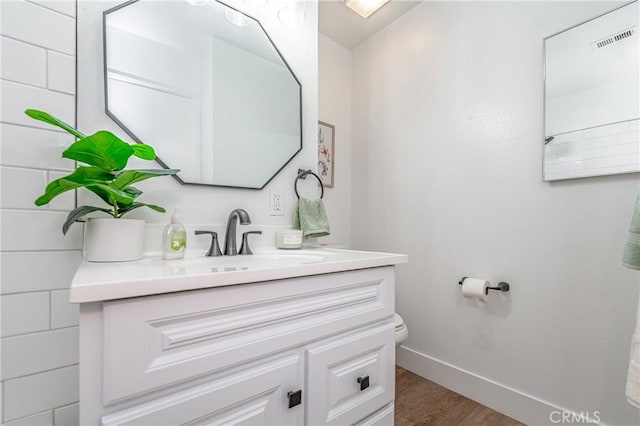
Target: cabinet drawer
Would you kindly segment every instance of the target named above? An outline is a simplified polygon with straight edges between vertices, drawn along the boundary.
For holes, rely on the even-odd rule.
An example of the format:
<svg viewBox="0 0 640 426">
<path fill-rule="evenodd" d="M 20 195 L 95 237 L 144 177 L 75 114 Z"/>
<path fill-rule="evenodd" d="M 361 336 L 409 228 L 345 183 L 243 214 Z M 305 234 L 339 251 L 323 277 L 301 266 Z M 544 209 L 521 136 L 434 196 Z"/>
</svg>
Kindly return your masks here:
<svg viewBox="0 0 640 426">
<path fill-rule="evenodd" d="M 293 354 L 274 361 L 255 365 L 211 382 L 197 385 L 182 391 L 104 416 L 101 422 L 103 426 L 133 425 L 176 426 L 174 425 L 199 426 L 219 424 L 230 425 L 242 424 L 249 425 L 301 425 L 303 420 L 304 405 L 288 408 L 287 392 L 302 389 L 303 378 L 303 357 L 299 354 Z"/>
<path fill-rule="evenodd" d="M 315 276 L 137 298 L 112 301 L 103 303 L 103 405 L 108 406 L 130 397 L 136 396 L 267 356 L 286 350 L 392 316 L 394 308 L 394 267 L 384 267 Z"/>
<path fill-rule="evenodd" d="M 308 379 L 307 386 L 308 392 L 307 425 L 342 425 L 355 424 L 393 401 L 394 397 L 395 331 L 393 321 L 389 321 L 371 328 L 341 336 L 312 346 L 307 349 L 308 369 Z M 368 387 L 362 389 L 358 379 L 368 379 Z"/>
<path fill-rule="evenodd" d="M 394 404 L 390 404 L 359 423 L 355 426 L 394 426 Z"/>
</svg>

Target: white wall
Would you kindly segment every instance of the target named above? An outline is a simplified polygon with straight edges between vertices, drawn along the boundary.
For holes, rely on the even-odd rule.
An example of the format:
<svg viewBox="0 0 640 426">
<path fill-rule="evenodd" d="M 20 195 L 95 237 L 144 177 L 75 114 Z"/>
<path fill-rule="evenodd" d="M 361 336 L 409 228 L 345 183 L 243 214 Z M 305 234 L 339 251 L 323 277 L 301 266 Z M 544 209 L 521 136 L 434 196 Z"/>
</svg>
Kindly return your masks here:
<svg viewBox="0 0 640 426">
<path fill-rule="evenodd" d="M 284 26 L 277 18 L 278 2 L 268 2 L 266 6 L 247 10 L 253 5 L 239 4 L 235 5 L 259 19 L 302 84 L 303 140 L 303 150 L 263 191 L 179 185 L 173 178 L 160 178 L 143 182 L 139 186 L 144 192 L 139 201 L 162 205 L 169 211 L 175 206 L 182 206 L 182 219 L 189 231 L 198 228 L 216 230 L 222 238 L 228 214 L 233 208 L 244 208 L 250 213 L 253 225 L 238 228 L 238 233 L 253 229 L 263 230 L 263 236 L 255 238 L 252 246 L 274 245 L 274 233 L 277 228 L 287 228 L 291 226 L 295 197 L 293 186 L 298 168 L 315 169 L 317 161 L 317 122 L 318 118 L 317 91 L 317 3 L 307 1 L 304 24 L 292 27 Z M 107 128 L 126 139 L 126 135 L 104 114 L 104 108 L 101 19 L 103 11 L 120 2 L 84 1 L 78 3 L 78 126 L 84 133 Z M 147 242 L 149 250 L 160 248 L 162 224 L 169 222 L 169 216 L 139 209 L 129 217 L 145 218 L 148 224 Z M 269 216 L 269 189 L 277 189 L 283 193 L 285 204 L 285 216 Z M 208 244 L 208 238 L 196 237 L 190 232 L 187 244 L 191 248 L 205 248 Z M 130 166 L 147 168 L 158 166 L 154 163 L 130 161 Z M 86 194 L 79 192 L 80 204 L 87 201 Z"/>
<path fill-rule="evenodd" d="M 61 227 L 68 211 L 74 208 L 75 198 L 71 192 L 57 199 L 47 207 L 39 208 L 32 203 L 44 190 L 47 181 L 57 178 L 72 168 L 74 164 L 60 158 L 62 150 L 73 141 L 68 135 L 29 118 L 22 112 L 27 108 L 46 109 L 72 124 L 75 119 L 75 1 L 48 1 L 28 2 L 16 0 L 0 2 L 1 29 L 0 45 L 2 60 L 1 70 L 0 169 L 2 222 L 1 227 L 1 363 L 0 403 L 3 407 L 0 422 L 7 425 L 72 425 L 78 423 L 77 356 L 77 307 L 68 303 L 68 286 L 80 259 L 81 227 L 76 227 L 63 237 Z"/>
<path fill-rule="evenodd" d="M 409 337 L 398 358 L 400 364 L 529 424 L 549 424 L 549 413 L 553 405 L 576 411 L 598 411 L 605 424 L 638 424 L 639 413 L 627 403 L 624 394 L 629 345 L 638 297 L 638 273 L 621 267 L 621 255 L 639 182 L 637 174 L 592 178 L 548 184 L 542 181 L 543 121 L 542 38 L 609 9 L 616 4 L 589 2 L 425 2 L 412 10 L 353 51 L 353 195 L 352 244 L 355 248 L 409 253 L 409 264 L 398 267 L 397 308 L 408 324 Z M 457 281 L 464 275 L 508 281 L 513 291 L 480 306 L 463 299 Z"/>
<path fill-rule="evenodd" d="M 349 246 L 351 242 L 351 72 L 351 51 L 323 35 L 319 35 L 318 42 L 318 78 L 320 90 L 318 96 L 318 114 L 319 120 L 335 125 L 335 154 L 334 187 L 325 189 L 324 204 L 330 219 L 331 235 L 318 241 L 324 244 L 329 244 L 339 246 Z"/>
</svg>

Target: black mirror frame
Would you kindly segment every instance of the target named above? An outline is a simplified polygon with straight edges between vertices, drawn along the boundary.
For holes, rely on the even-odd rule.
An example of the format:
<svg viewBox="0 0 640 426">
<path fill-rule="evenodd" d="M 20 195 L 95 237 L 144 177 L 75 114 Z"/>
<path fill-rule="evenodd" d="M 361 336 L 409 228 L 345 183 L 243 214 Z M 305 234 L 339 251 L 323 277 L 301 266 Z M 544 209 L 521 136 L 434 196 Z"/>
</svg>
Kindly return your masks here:
<svg viewBox="0 0 640 426">
<path fill-rule="evenodd" d="M 300 142 L 298 150 L 260 187 L 248 187 L 228 185 L 219 185 L 184 181 L 177 173 L 171 176 L 182 185 L 206 186 L 239 189 L 262 190 L 303 150 L 303 134 L 302 85 L 284 57 L 262 25 L 259 20 L 219 0 L 212 0 L 239 13 L 255 22 L 260 28 L 279 56 L 298 85 L 300 135 Z M 116 115 L 109 110 L 108 93 L 107 68 L 107 48 L 106 25 L 107 15 L 124 8 L 139 1 L 140 0 L 130 0 L 111 8 L 103 11 L 102 27 L 103 51 L 103 70 L 105 110 L 105 114 L 112 120 L 130 137 L 137 143 L 144 144 Z M 162 167 L 167 169 L 171 168 L 161 159 L 156 156 L 156 162 Z"/>
</svg>

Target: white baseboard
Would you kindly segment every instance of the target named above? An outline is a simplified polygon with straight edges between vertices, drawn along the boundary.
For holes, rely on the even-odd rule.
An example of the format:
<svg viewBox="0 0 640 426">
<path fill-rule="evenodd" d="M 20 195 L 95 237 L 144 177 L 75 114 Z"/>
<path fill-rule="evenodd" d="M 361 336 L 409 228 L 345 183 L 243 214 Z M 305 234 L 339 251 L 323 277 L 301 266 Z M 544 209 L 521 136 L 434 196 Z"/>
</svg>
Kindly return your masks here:
<svg viewBox="0 0 640 426">
<path fill-rule="evenodd" d="M 552 425 L 553 423 L 550 418 L 551 413 L 555 411 L 571 411 L 540 399 L 455 366 L 404 346 L 400 346 L 396 353 L 396 363 L 400 366 L 492 409 L 529 425 Z"/>
</svg>

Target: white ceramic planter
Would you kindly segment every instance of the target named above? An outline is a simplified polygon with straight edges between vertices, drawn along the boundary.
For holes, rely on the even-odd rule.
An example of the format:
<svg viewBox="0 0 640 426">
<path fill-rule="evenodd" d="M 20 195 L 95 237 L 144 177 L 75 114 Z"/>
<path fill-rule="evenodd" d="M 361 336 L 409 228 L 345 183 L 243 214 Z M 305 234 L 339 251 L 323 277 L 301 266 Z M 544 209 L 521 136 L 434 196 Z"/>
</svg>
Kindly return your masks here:
<svg viewBox="0 0 640 426">
<path fill-rule="evenodd" d="M 87 261 L 92 262 L 115 262 L 139 260 L 143 257 L 145 222 L 144 220 L 130 219 L 95 218 L 89 218 L 85 227 L 84 253 Z"/>
</svg>

